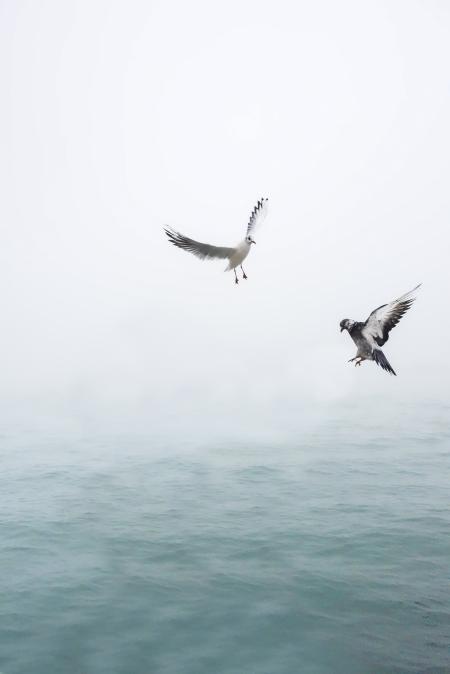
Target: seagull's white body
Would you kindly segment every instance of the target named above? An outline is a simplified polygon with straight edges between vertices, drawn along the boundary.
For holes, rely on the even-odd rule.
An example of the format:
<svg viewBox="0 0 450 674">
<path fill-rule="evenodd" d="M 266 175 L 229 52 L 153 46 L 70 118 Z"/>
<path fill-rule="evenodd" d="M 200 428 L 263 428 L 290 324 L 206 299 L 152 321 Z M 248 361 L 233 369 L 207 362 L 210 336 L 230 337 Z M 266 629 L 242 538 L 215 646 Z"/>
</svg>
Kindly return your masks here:
<svg viewBox="0 0 450 674">
<path fill-rule="evenodd" d="M 234 251 L 229 260 L 229 263 L 225 270 L 225 271 L 229 271 L 239 266 L 245 260 L 249 253 L 251 248 L 251 244 L 246 240 L 245 239 L 234 248 Z"/>
<path fill-rule="evenodd" d="M 228 259 L 229 261 L 225 271 L 234 270 L 235 276 L 235 282 L 237 285 L 238 281 L 236 271 L 236 267 L 241 266 L 244 280 L 247 277 L 242 267 L 242 263 L 248 255 L 252 244 L 257 243 L 253 240 L 252 235 L 255 230 L 264 219 L 267 214 L 268 199 L 264 198 L 258 201 L 251 214 L 249 222 L 247 226 L 247 236 L 236 247 L 220 247 L 200 242 L 185 236 L 174 230 L 169 228 L 165 228 L 165 232 L 169 240 L 172 244 L 193 254 L 201 259 Z"/>
</svg>

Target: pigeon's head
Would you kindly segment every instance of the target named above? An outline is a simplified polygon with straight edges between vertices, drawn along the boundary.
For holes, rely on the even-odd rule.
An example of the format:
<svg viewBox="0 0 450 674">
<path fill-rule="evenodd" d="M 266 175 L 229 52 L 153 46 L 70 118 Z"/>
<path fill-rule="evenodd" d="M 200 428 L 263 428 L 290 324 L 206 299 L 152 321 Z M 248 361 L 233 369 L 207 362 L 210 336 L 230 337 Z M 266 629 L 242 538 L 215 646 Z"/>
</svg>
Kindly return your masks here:
<svg viewBox="0 0 450 674">
<path fill-rule="evenodd" d="M 348 319 L 342 319 L 340 323 L 340 329 L 341 333 L 343 330 L 348 330 L 350 326 L 352 323 L 352 321 Z"/>
<path fill-rule="evenodd" d="M 252 239 L 250 235 L 249 234 L 246 238 L 247 243 L 250 244 L 256 244 L 256 242 Z"/>
</svg>

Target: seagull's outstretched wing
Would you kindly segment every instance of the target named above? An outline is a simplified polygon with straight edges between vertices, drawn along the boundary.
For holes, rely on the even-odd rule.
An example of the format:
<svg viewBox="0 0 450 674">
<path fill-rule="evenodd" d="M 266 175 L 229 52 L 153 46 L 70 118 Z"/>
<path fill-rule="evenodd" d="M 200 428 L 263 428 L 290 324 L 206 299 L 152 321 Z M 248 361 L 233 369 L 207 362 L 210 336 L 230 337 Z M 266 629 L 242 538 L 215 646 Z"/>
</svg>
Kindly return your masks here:
<svg viewBox="0 0 450 674">
<path fill-rule="evenodd" d="M 235 251 L 235 248 L 223 247 L 219 247 L 204 243 L 199 242 L 185 236 L 169 228 L 164 228 L 164 230 L 169 239 L 172 244 L 193 254 L 201 259 L 226 259 L 231 257 Z"/>
<path fill-rule="evenodd" d="M 268 198 L 263 198 L 258 201 L 251 214 L 249 222 L 247 228 L 247 236 L 254 233 L 255 229 L 259 226 L 266 216 L 268 211 Z"/>
<path fill-rule="evenodd" d="M 364 324 L 361 330 L 362 335 L 369 341 L 375 341 L 381 348 L 388 339 L 390 330 L 397 325 L 400 320 L 415 300 L 413 294 L 420 286 L 420 284 L 415 288 L 399 298 L 387 304 L 380 306 L 372 312 Z"/>
</svg>

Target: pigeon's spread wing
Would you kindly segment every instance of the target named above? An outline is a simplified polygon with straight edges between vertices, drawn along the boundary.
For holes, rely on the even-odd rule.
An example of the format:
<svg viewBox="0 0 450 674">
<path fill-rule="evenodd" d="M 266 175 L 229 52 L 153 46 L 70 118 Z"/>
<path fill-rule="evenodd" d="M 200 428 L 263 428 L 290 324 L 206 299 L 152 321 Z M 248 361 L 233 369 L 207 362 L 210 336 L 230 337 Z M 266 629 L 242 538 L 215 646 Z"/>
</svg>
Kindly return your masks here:
<svg viewBox="0 0 450 674">
<path fill-rule="evenodd" d="M 265 218 L 267 214 L 268 208 L 268 198 L 263 198 L 258 201 L 251 214 L 247 229 L 247 236 L 254 232 L 257 227 L 258 227 Z"/>
<path fill-rule="evenodd" d="M 381 348 L 388 339 L 390 330 L 397 325 L 400 320 L 415 300 L 413 294 L 420 286 L 420 285 L 399 298 L 387 304 L 380 306 L 372 312 L 364 324 L 361 332 L 364 337 L 370 341 L 374 340 Z"/>
<path fill-rule="evenodd" d="M 235 251 L 235 248 L 219 247 L 204 243 L 199 242 L 185 236 L 173 230 L 165 228 L 164 230 L 169 239 L 172 244 L 193 254 L 201 259 L 223 259 L 230 258 Z"/>
</svg>

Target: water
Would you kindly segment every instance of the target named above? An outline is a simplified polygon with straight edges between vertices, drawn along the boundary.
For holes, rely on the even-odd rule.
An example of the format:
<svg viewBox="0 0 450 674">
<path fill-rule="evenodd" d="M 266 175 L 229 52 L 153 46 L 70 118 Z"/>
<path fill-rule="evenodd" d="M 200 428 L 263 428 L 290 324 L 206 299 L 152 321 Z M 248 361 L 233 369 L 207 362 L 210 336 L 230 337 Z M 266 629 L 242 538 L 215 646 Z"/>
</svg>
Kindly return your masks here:
<svg viewBox="0 0 450 674">
<path fill-rule="evenodd" d="M 154 435 L 82 435 L 8 431 L 1 438 L 2 466 L 0 487 L 2 498 L 0 640 L 0 671 L 4 674 L 402 674 L 450 672 L 450 525 L 449 502 L 450 436 L 448 408 L 427 407 L 380 418 L 340 410 L 324 414 L 322 420 L 295 433 L 295 420 L 279 441 L 201 439 L 178 440 Z"/>
</svg>

